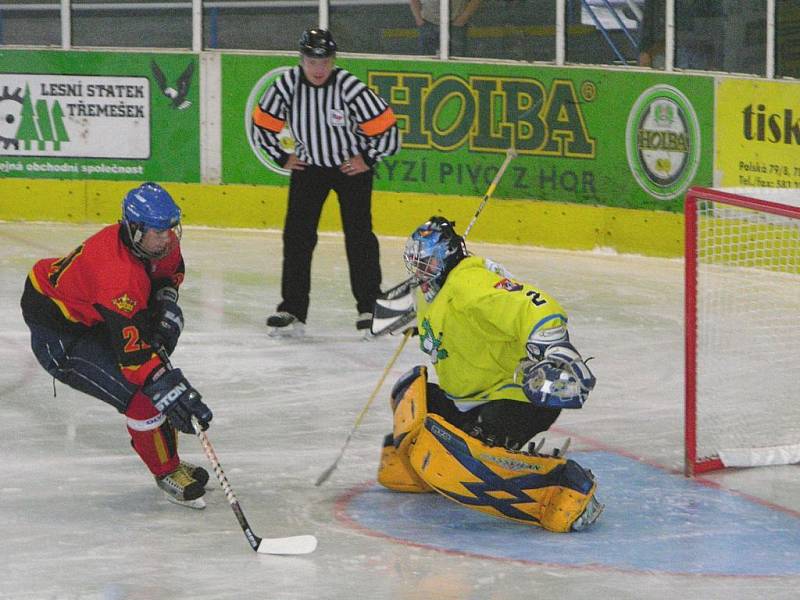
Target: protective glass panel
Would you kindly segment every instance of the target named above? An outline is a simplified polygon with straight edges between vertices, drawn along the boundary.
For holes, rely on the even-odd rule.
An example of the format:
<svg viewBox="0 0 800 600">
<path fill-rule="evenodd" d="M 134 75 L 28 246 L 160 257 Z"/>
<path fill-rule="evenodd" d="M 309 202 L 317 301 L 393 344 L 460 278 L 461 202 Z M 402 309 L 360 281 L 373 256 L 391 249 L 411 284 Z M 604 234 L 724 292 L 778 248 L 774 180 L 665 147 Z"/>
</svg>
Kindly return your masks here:
<svg viewBox="0 0 800 600">
<path fill-rule="evenodd" d="M 638 62 L 640 66 L 649 67 L 656 69 L 664 69 L 665 61 L 666 3 L 662 0 L 647 0 L 643 3 L 641 23 L 639 34 L 639 55 Z"/>
<path fill-rule="evenodd" d="M 72 0 L 72 46 L 122 47 L 171 48 L 192 48 L 192 14 L 190 2 L 154 0 L 137 1 L 111 0 Z"/>
<path fill-rule="evenodd" d="M 217 0 L 213 2 L 205 2 L 203 14 L 204 26 L 204 48 L 296 51 L 301 33 L 306 29 L 319 25 L 319 0 L 268 0 L 257 3 L 244 3 L 233 0 Z M 340 36 L 336 35 L 337 43 Z"/>
<path fill-rule="evenodd" d="M 723 0 L 719 2 L 707 2 L 695 0 L 676 0 L 675 67 L 683 69 L 712 70 L 764 75 L 766 50 L 766 3 L 762 0 Z"/>
<path fill-rule="evenodd" d="M 639 61 L 639 52 L 644 6 L 644 0 L 567 0 L 567 61 L 573 63 L 627 65 L 636 65 Z"/>
<path fill-rule="evenodd" d="M 18 1 L 2 0 L 0 4 L 0 45 L 61 45 L 60 2 L 57 0 L 35 0 L 22 3 Z"/>
<path fill-rule="evenodd" d="M 776 42 L 776 61 L 775 74 L 779 77 L 789 77 L 800 78 L 800 2 L 796 0 L 776 0 L 776 32 L 775 36 Z"/>
<path fill-rule="evenodd" d="M 408 0 L 371 0 L 367 3 L 356 0 L 330 0 L 329 15 L 330 28 L 337 42 L 340 51 L 347 52 L 372 53 L 395 55 L 419 54 L 419 36 L 412 11 Z M 437 6 L 440 0 L 435 0 Z"/>
<path fill-rule="evenodd" d="M 487 58 L 535 61 L 555 61 L 555 38 L 556 4 L 555 0 L 483 0 L 471 18 L 468 26 L 464 56 Z M 451 47 L 451 55 L 457 55 Z"/>
</svg>

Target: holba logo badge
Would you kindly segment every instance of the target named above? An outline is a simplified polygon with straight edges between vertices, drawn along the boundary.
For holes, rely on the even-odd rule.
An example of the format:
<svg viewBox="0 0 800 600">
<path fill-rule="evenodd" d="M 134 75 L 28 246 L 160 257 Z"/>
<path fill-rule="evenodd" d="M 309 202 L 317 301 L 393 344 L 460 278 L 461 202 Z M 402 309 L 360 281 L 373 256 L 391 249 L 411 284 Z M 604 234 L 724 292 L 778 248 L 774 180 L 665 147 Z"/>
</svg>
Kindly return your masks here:
<svg viewBox="0 0 800 600">
<path fill-rule="evenodd" d="M 644 91 L 634 104 L 629 114 L 626 130 L 626 148 L 629 167 L 640 186 L 651 195 L 662 200 L 669 200 L 683 194 L 694 178 L 699 164 L 701 148 L 700 128 L 696 114 L 688 98 L 680 91 L 670 85 L 657 85 Z"/>
<path fill-rule="evenodd" d="M 244 131 L 252 151 L 261 163 L 271 170 L 282 175 L 290 175 L 290 170 L 283 168 L 274 161 L 271 156 L 256 143 L 251 134 L 253 110 L 268 87 L 285 72 L 292 67 L 279 67 L 270 71 L 260 78 L 249 94 L 244 113 Z M 290 154 L 295 152 L 295 140 L 287 123 L 278 135 L 279 141 L 283 151 Z"/>
</svg>

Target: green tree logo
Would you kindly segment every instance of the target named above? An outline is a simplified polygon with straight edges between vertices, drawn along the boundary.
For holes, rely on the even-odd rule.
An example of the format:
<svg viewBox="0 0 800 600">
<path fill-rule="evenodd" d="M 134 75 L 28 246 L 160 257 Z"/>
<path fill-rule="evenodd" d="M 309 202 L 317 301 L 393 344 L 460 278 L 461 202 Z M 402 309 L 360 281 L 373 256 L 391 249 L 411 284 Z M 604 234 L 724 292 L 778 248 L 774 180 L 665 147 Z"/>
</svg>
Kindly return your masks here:
<svg viewBox="0 0 800 600">
<path fill-rule="evenodd" d="M 46 99 L 42 98 L 38 99 L 34 105 L 29 86 L 26 84 L 22 104 L 19 127 L 16 134 L 16 139 L 21 142 L 24 150 L 32 150 L 45 151 L 49 142 L 54 151 L 60 151 L 62 142 L 68 142 L 70 138 L 64 124 L 63 111 L 58 100 L 53 101 L 52 106 L 48 106 Z"/>
</svg>

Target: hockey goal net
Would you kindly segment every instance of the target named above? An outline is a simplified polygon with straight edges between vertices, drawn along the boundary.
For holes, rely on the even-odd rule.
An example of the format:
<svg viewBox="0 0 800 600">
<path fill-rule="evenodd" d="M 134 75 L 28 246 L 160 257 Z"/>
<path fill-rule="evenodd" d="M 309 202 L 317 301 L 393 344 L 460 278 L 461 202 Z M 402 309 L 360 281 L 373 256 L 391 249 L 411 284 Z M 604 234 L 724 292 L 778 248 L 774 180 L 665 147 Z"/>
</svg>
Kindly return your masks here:
<svg viewBox="0 0 800 600">
<path fill-rule="evenodd" d="M 721 468 L 795 463 L 800 461 L 800 207 L 706 188 L 691 188 L 685 201 L 685 472 L 689 476 Z M 800 190 L 793 190 L 795 205 L 800 198 Z"/>
</svg>

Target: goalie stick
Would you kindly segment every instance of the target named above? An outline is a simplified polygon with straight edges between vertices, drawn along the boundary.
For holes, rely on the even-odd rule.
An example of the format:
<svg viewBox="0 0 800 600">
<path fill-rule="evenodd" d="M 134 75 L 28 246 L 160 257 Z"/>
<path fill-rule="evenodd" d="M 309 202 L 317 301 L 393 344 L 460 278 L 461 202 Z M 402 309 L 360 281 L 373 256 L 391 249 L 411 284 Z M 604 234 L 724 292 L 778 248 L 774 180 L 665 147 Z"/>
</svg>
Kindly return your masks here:
<svg viewBox="0 0 800 600">
<path fill-rule="evenodd" d="M 495 189 L 512 159 L 518 155 L 516 151 L 512 146 L 507 150 L 505 159 L 482 199 L 482 200 L 472 219 L 466 228 L 461 238 L 466 239 L 466 238 L 492 195 Z"/>
<path fill-rule="evenodd" d="M 256 535 L 251 528 L 222 468 L 215 451 L 207 435 L 202 429 L 196 418 L 192 416 L 192 424 L 206 456 L 213 468 L 214 472 L 239 523 L 252 549 L 258 553 L 266 554 L 289 555 L 309 554 L 317 548 L 317 538 L 312 535 L 304 535 L 276 538 L 262 538 Z M 167 370 L 171 370 L 172 366 L 164 347 L 159 347 L 157 353 Z"/>
<path fill-rule="evenodd" d="M 319 486 L 326 481 L 337 467 L 339 462 L 343 456 L 348 445 L 352 437 L 381 387 L 389 371 L 390 371 L 411 335 L 410 329 L 405 332 L 402 340 L 399 346 L 388 362 L 376 386 L 365 405 L 357 417 L 355 422 L 344 443 L 336 459 L 318 478 L 315 485 Z"/>
</svg>

